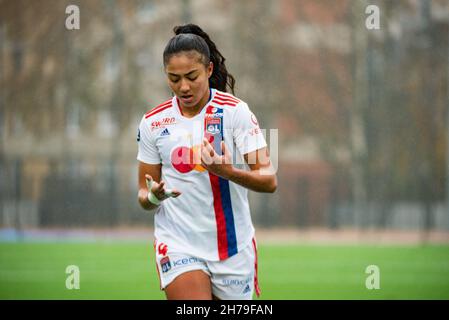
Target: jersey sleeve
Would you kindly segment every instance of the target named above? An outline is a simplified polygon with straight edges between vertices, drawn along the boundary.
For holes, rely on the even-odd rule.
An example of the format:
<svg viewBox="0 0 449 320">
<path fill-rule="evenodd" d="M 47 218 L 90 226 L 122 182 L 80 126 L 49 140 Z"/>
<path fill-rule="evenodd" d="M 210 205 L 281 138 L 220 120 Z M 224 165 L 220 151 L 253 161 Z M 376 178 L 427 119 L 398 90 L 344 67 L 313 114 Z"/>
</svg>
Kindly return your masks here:
<svg viewBox="0 0 449 320">
<path fill-rule="evenodd" d="M 138 149 L 137 160 L 149 164 L 160 164 L 162 161 L 153 136 L 150 131 L 148 125 L 146 124 L 145 117 L 143 117 L 140 123 L 138 130 L 137 137 Z"/>
<path fill-rule="evenodd" d="M 258 124 L 257 120 L 255 116 L 246 103 L 241 104 L 238 108 L 234 115 L 233 122 L 233 133 L 234 141 L 239 152 L 243 155 L 257 150 L 266 147 L 267 145 L 264 135 Z"/>
</svg>

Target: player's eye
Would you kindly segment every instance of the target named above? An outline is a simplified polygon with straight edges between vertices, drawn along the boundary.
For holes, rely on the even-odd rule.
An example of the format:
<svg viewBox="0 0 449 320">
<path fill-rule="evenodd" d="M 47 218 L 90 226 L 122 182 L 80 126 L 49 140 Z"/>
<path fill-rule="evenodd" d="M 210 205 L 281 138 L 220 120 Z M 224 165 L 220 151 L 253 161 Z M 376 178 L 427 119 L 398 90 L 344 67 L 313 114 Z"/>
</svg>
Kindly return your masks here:
<svg viewBox="0 0 449 320">
<path fill-rule="evenodd" d="M 199 77 L 196 77 L 192 78 L 188 77 L 188 80 L 193 81 L 194 81 Z"/>
<path fill-rule="evenodd" d="M 174 83 L 177 83 L 179 80 L 179 78 L 173 79 L 174 78 L 170 78 L 170 81 Z"/>
</svg>

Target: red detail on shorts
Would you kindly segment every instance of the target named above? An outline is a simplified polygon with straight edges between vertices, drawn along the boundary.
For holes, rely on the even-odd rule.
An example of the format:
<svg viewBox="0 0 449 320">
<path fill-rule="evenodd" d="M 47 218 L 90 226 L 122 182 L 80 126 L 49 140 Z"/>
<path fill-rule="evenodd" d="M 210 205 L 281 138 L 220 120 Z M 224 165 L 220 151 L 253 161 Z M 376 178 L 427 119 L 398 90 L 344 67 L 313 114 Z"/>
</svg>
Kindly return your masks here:
<svg viewBox="0 0 449 320">
<path fill-rule="evenodd" d="M 257 297 L 259 297 L 261 292 L 258 281 L 258 266 L 257 251 L 257 247 L 256 242 L 254 237 L 252 240 L 252 242 L 255 254 L 255 271 L 254 282 L 254 286 Z"/>
<path fill-rule="evenodd" d="M 171 99 L 170 101 L 155 108 L 145 114 L 145 117 L 146 119 L 168 108 L 172 107 Z"/>
<path fill-rule="evenodd" d="M 155 265 L 156 263 L 156 268 L 158 276 L 160 286 L 160 290 L 162 290 L 162 286 L 160 274 L 157 262 L 157 258 L 156 256 Z M 153 244 L 155 254 L 156 252 L 156 240 L 154 240 L 154 246 Z"/>
<path fill-rule="evenodd" d="M 168 248 L 166 244 L 162 243 L 161 242 L 158 246 L 158 251 L 159 255 L 161 255 L 166 256 Z"/>
</svg>

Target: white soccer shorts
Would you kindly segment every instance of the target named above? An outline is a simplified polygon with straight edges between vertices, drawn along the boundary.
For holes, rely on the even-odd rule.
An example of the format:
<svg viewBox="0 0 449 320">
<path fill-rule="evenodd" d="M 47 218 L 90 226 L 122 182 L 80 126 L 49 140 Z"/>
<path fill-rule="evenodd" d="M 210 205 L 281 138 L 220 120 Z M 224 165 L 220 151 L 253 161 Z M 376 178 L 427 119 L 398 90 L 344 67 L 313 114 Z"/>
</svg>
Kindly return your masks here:
<svg viewBox="0 0 449 320">
<path fill-rule="evenodd" d="M 216 297 L 222 300 L 251 300 L 255 291 L 258 297 L 260 292 L 257 275 L 257 246 L 254 237 L 252 243 L 243 250 L 225 260 L 219 261 L 209 261 L 184 253 L 171 251 L 169 247 L 162 242 L 155 240 L 154 245 L 156 260 L 156 265 L 159 277 L 161 290 L 171 283 L 176 277 L 186 272 L 196 270 L 201 270 L 210 276 L 212 287 L 212 294 Z"/>
</svg>

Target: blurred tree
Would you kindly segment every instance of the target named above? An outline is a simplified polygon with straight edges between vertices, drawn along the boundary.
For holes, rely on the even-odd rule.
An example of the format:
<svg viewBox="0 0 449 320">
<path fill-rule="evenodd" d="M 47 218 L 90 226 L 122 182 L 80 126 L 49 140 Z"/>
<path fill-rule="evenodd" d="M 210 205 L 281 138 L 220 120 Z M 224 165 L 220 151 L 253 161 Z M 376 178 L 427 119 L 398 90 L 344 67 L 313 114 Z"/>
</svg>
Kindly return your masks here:
<svg viewBox="0 0 449 320">
<path fill-rule="evenodd" d="M 367 156 L 366 127 L 365 117 L 368 104 L 368 78 L 366 62 L 367 62 L 367 49 L 368 43 L 367 30 L 365 27 L 365 17 L 363 14 L 367 5 L 367 1 L 359 0 L 355 0 L 351 2 L 352 17 L 353 67 L 353 100 L 351 112 L 350 141 L 351 141 L 352 169 L 351 175 L 352 181 L 352 189 L 354 214 L 356 226 L 361 226 L 364 220 L 363 216 L 367 210 L 366 167 Z"/>
</svg>

